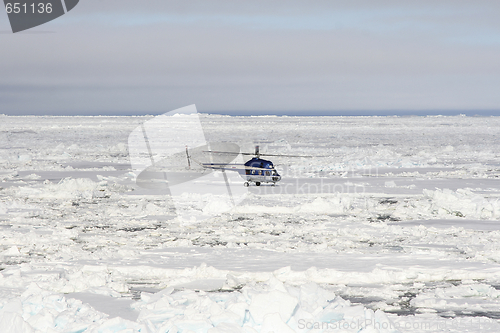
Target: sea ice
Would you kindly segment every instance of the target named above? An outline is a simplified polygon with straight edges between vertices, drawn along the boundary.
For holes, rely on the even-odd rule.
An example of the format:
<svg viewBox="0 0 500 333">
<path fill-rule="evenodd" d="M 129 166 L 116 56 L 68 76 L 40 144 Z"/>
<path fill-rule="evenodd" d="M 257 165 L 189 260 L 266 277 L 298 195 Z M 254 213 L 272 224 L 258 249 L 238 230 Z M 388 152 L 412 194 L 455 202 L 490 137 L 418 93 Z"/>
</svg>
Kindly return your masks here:
<svg viewBox="0 0 500 333">
<path fill-rule="evenodd" d="M 3 117 L 0 126 L 0 326 L 3 332 L 278 332 L 498 332 L 500 269 L 500 200 L 500 117 L 232 117 L 202 114 L 200 120 L 207 142 L 234 142 L 248 152 L 258 143 L 262 153 L 319 156 L 315 158 L 270 157 L 284 179 L 275 186 L 247 187 L 244 200 L 231 209 L 233 203 L 211 194 L 180 193 L 182 210 L 209 217 L 202 221 L 180 218 L 168 193 L 137 187 L 130 165 L 128 135 L 151 117 Z M 209 188 L 221 186 L 221 179 L 205 178 Z"/>
</svg>

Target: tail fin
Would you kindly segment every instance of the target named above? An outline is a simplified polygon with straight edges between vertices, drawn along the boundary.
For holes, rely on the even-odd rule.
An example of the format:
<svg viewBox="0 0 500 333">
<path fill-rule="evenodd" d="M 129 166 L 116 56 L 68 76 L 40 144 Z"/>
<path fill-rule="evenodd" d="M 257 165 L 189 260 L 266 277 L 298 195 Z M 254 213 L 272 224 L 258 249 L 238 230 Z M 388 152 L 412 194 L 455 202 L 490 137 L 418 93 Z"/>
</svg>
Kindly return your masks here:
<svg viewBox="0 0 500 333">
<path fill-rule="evenodd" d="M 190 157 L 188 152 L 188 148 L 186 144 L 186 153 L 188 164 L 188 168 L 191 169 Z"/>
</svg>

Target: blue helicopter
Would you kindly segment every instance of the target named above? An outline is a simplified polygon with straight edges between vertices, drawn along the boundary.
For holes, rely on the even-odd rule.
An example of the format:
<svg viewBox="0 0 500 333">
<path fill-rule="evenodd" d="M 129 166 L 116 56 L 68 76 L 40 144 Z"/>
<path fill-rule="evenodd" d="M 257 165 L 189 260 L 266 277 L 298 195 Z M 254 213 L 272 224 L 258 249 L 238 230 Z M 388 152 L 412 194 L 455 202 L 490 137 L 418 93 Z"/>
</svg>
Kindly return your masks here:
<svg viewBox="0 0 500 333">
<path fill-rule="evenodd" d="M 313 157 L 311 156 L 283 155 L 271 154 L 261 154 L 258 146 L 255 147 L 255 153 L 250 153 L 240 152 L 240 147 L 234 143 L 220 142 L 213 142 L 205 145 L 190 149 L 186 145 L 185 153 L 179 152 L 171 155 L 158 161 L 142 171 L 137 177 L 137 183 L 140 187 L 158 190 L 168 190 L 170 186 L 174 186 L 186 182 L 195 180 L 206 175 L 206 170 L 214 170 L 221 171 L 227 181 L 225 170 L 238 172 L 245 179 L 244 186 L 248 187 L 253 183 L 256 187 L 264 183 L 269 183 L 273 186 L 282 179 L 272 162 L 261 158 L 261 156 L 300 157 Z M 244 163 L 234 163 L 235 159 L 234 157 L 240 155 L 254 155 L 254 157 Z M 187 168 L 185 163 L 187 156 Z"/>
<path fill-rule="evenodd" d="M 262 159 L 261 156 L 297 157 L 311 157 L 309 156 L 286 155 L 268 154 L 261 154 L 260 151 L 259 146 L 257 145 L 254 153 L 248 153 L 240 152 L 236 152 L 232 149 L 227 149 L 232 151 L 226 151 L 204 150 L 205 153 L 209 153 L 213 156 L 218 154 L 225 155 L 235 155 L 239 154 L 244 155 L 254 155 L 254 157 L 243 164 L 217 163 L 202 163 L 196 162 L 204 168 L 210 169 L 238 171 L 246 180 L 243 186 L 248 187 L 253 183 L 257 186 L 259 186 L 263 183 L 269 183 L 273 186 L 282 179 L 271 161 Z M 189 166 L 192 158 L 187 148 L 185 148 Z"/>
</svg>

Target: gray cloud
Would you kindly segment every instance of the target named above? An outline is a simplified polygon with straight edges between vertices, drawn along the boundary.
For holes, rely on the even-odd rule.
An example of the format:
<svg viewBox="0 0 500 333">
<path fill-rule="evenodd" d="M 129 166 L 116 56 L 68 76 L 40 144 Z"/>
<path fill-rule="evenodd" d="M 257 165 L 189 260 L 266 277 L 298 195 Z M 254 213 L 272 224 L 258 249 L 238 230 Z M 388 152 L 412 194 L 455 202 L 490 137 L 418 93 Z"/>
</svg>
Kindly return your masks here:
<svg viewBox="0 0 500 333">
<path fill-rule="evenodd" d="M 70 13 L 33 31 L 55 31 L 51 33 L 1 34 L 0 69 L 0 113 L 60 113 L 79 114 L 160 113 L 195 102 L 201 111 L 269 111 L 408 110 L 437 110 L 500 109 L 500 64 L 500 42 L 499 3 L 486 1 L 470 3 L 457 1 L 407 3 L 398 1 L 373 2 L 329 1 L 170 1 L 84 0 Z"/>
</svg>

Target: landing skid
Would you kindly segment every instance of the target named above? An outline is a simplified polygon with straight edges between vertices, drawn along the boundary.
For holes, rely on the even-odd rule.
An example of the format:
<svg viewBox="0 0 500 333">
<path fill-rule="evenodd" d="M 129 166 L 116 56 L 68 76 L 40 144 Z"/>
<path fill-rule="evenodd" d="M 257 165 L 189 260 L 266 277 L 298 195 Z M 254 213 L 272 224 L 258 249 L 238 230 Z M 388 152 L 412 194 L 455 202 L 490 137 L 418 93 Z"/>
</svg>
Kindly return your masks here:
<svg viewBox="0 0 500 333">
<path fill-rule="evenodd" d="M 249 187 L 251 182 L 245 182 L 244 185 L 245 187 Z M 256 187 L 257 186 L 260 186 L 261 184 L 261 182 L 255 182 Z M 276 183 L 273 182 L 271 185 L 272 186 L 276 186 Z"/>
</svg>

